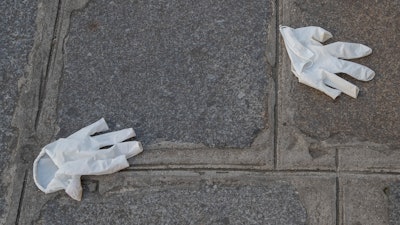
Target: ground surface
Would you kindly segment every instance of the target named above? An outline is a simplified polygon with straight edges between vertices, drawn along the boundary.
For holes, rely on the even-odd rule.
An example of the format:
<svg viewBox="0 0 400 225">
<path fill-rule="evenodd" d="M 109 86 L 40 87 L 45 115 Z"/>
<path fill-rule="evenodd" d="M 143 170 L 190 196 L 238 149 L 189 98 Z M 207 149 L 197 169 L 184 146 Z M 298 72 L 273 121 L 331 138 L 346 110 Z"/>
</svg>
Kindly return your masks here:
<svg viewBox="0 0 400 225">
<path fill-rule="evenodd" d="M 7 0 L 0 3 L 0 9 L 5 16 L 0 22 L 0 84 L 1 88 L 0 153 L 0 224 L 290 224 L 331 225 L 400 224 L 400 100 L 399 84 L 400 59 L 400 2 L 393 0 L 381 2 L 369 1 L 290 0 L 157 1 L 131 0 L 111 1 L 45 0 L 16 2 Z M 144 152 L 131 160 L 129 168 L 112 175 L 83 177 L 83 198 L 81 202 L 73 201 L 62 191 L 46 195 L 37 189 L 32 179 L 32 163 L 42 147 L 53 140 L 65 136 L 101 118 L 105 118 L 112 130 L 133 127 L 144 146 Z M 362 43 L 374 49 L 370 56 L 353 61 L 371 67 L 377 76 L 369 83 L 342 76 L 360 88 L 358 100 L 342 95 L 335 100 L 298 82 L 290 70 L 290 62 L 278 31 L 279 24 L 295 27 L 314 25 L 327 29 L 335 36 L 328 42 L 343 41 Z"/>
</svg>

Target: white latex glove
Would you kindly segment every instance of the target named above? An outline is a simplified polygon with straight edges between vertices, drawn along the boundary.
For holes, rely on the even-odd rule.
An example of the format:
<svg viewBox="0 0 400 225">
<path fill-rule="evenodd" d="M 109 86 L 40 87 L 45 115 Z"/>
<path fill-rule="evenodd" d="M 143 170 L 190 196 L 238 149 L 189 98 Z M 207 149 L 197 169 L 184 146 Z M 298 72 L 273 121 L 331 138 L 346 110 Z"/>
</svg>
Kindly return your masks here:
<svg viewBox="0 0 400 225">
<path fill-rule="evenodd" d="M 292 72 L 296 75 L 300 82 L 323 92 L 334 99 L 342 92 L 356 99 L 360 89 L 354 85 L 334 74 L 337 73 L 345 73 L 359 80 L 368 81 L 372 79 L 375 75 L 374 71 L 365 66 L 341 59 L 350 59 L 359 58 L 371 54 L 372 49 L 364 45 L 355 43 L 337 42 L 323 46 L 320 42 L 324 42 L 333 36 L 332 34 L 320 27 L 312 26 L 295 29 L 285 26 L 280 26 L 280 31 L 283 37 L 286 48 L 292 64 Z"/>
<path fill-rule="evenodd" d="M 45 146 L 35 160 L 33 167 L 33 174 L 35 183 L 40 190 L 46 193 L 50 193 L 64 189 L 69 196 L 76 200 L 81 200 L 82 192 L 80 177 L 83 175 L 100 175 L 113 173 L 130 166 L 127 159 L 136 155 L 143 151 L 141 144 L 137 141 L 121 142 L 135 136 L 133 129 L 131 128 L 99 135 L 95 136 L 90 136 L 96 133 L 105 131 L 109 129 L 103 118 L 98 121 L 80 130 L 66 138 L 61 138 Z M 99 149 L 106 146 L 112 147 L 105 149 Z"/>
</svg>

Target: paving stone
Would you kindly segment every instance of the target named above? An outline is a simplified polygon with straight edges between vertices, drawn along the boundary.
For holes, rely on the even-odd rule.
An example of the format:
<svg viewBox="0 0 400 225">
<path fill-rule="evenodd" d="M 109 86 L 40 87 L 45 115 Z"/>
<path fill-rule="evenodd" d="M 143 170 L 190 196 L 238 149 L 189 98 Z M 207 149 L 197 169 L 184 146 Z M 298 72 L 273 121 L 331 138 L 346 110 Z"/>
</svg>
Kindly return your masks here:
<svg viewBox="0 0 400 225">
<path fill-rule="evenodd" d="M 400 182 L 394 182 L 386 189 L 385 189 L 387 193 L 389 201 L 389 224 L 392 225 L 399 225 L 400 223 Z"/>
<path fill-rule="evenodd" d="M 280 179 L 288 182 L 293 185 L 299 194 L 300 199 L 307 212 L 307 224 L 310 225 L 336 225 L 337 216 L 336 201 L 336 178 L 335 174 L 312 174 L 314 173 L 303 174 L 292 174 L 291 175 L 283 174 L 276 176 L 275 179 Z"/>
<path fill-rule="evenodd" d="M 392 191 L 393 185 L 391 184 L 399 182 L 399 177 L 394 175 L 348 175 L 340 177 L 340 201 L 341 219 L 340 224 L 360 224 L 365 225 L 380 224 L 384 225 L 389 224 L 393 224 L 393 222 L 389 222 L 389 213 L 392 219 L 397 212 L 393 211 L 396 203 L 395 200 L 396 191 Z M 389 201 L 392 201 L 392 206 L 390 207 Z M 388 211 L 392 208 L 391 212 Z"/>
<path fill-rule="evenodd" d="M 371 175 L 349 174 L 348 170 L 355 171 L 399 171 L 399 125 L 393 122 L 399 119 L 397 85 L 399 80 L 395 75 L 400 68 L 398 60 L 399 3 L 394 0 L 376 4 L 370 1 L 279 1 L 282 24 L 296 27 L 310 25 L 322 26 L 334 34 L 334 41 L 349 41 L 363 43 L 373 48 L 374 52 L 371 56 L 355 61 L 373 68 L 377 73 L 376 78 L 367 84 L 344 76 L 361 88 L 359 99 L 355 100 L 343 95 L 334 101 L 317 91 L 298 83 L 290 70 L 290 64 L 281 42 L 278 87 L 278 122 L 277 153 L 278 169 L 335 170 L 346 172 L 257 172 L 223 171 L 222 168 L 240 168 L 250 165 L 273 169 L 273 139 L 268 112 L 271 82 L 269 61 L 271 45 L 267 37 L 273 29 L 273 4 L 266 0 L 260 0 L 250 3 L 242 1 L 194 2 L 132 0 L 128 1 L 92 1 L 84 8 L 73 12 L 71 21 L 65 22 L 70 9 L 84 6 L 83 2 L 75 1 L 76 6 L 63 8 L 73 1 L 61 1 L 59 23 L 54 30 L 58 35 L 69 29 L 68 36 L 55 39 L 52 63 L 59 65 L 63 56 L 64 66 L 62 83 L 50 70 L 49 79 L 43 90 L 46 94 L 39 118 L 36 141 L 42 142 L 51 136 L 54 127 L 47 128 L 47 122 L 53 124 L 52 113 L 45 107 L 58 108 L 51 102 L 57 98 L 59 83 L 61 87 L 58 109 L 60 132 L 57 136 L 64 136 L 104 116 L 114 130 L 133 126 L 148 152 L 132 159 L 141 171 L 132 171 L 135 167 L 112 175 L 87 177 L 83 179 L 84 195 L 82 202 L 73 201 L 62 192 L 45 195 L 35 187 L 30 168 L 26 177 L 20 176 L 14 180 L 17 193 L 12 201 L 22 201 L 21 206 L 8 208 L 7 197 L 0 196 L 0 224 L 4 223 L 6 210 L 16 210 L 10 224 L 155 224 L 329 224 L 399 224 L 399 179 L 397 175 L 379 174 Z M 13 134 L 10 124 L 17 97 L 17 80 L 23 74 L 31 44 L 34 26 L 35 2 L 6 2 L 0 3 L 0 10 L 8 16 L 0 22 L 7 29 L 0 32 L 0 50 L 7 53 L 0 55 L 1 114 L 6 116 L 0 122 L 0 168 L 1 174 L 0 193 L 10 190 L 7 167 Z M 155 165 L 152 169 L 195 165 L 196 172 L 176 170 L 146 171 L 147 165 Z M 45 31 L 43 37 L 52 39 L 52 32 Z M 32 154 L 23 160 L 27 165 Z M 208 170 L 199 172 L 200 165 Z M 217 172 L 208 169 L 219 167 Z M 55 86 L 54 93 L 47 92 Z"/>
<path fill-rule="evenodd" d="M 267 87 L 271 69 L 267 62 L 266 47 L 272 43 L 267 43 L 267 33 L 273 12 L 273 7 L 268 0 L 246 1 L 156 1 L 103 1 L 90 1 L 85 8 L 72 13 L 69 32 L 65 44 L 64 69 L 59 100 L 59 125 L 61 129 L 59 136 L 64 136 L 102 117 L 111 122 L 111 129 L 134 127 L 139 139 L 146 146 L 167 141 L 172 142 L 201 144 L 210 147 L 228 147 L 241 148 L 250 146 L 257 134 L 268 127 L 267 111 L 268 97 Z"/>
<path fill-rule="evenodd" d="M 349 144 L 346 146 L 338 146 L 339 152 L 339 168 L 342 170 L 358 171 L 362 170 L 364 171 L 387 172 L 400 172 L 399 158 L 400 160 L 400 152 L 398 147 L 394 147 L 390 145 L 385 145 L 368 142 L 353 141 L 353 144 Z"/>
<path fill-rule="evenodd" d="M 0 113 L 1 117 L 0 122 L 0 169 L 1 173 L 0 186 L 0 218 L 0 224 L 3 224 L 5 213 L 6 215 L 9 202 L 6 201 L 11 178 L 7 168 L 11 159 L 12 148 L 15 148 L 16 133 L 11 126 L 11 122 L 18 98 L 18 79 L 24 75 L 28 61 L 28 56 L 33 44 L 33 37 L 35 28 L 36 6 L 36 1 L 17 1 L 5 0 L 0 2 L 0 11 L 2 15 L 0 22 L 0 105 Z"/>
<path fill-rule="evenodd" d="M 354 149 L 354 153 L 347 153 L 342 157 L 348 165 L 359 160 L 363 151 L 382 151 L 387 152 L 388 148 L 396 152 L 400 143 L 400 124 L 393 122 L 400 120 L 399 101 L 400 94 L 397 90 L 400 79 L 396 74 L 400 67 L 398 46 L 400 38 L 398 34 L 400 25 L 399 16 L 400 3 L 396 1 L 387 1 L 377 4 L 372 1 L 323 1 L 309 0 L 305 1 L 282 1 L 281 9 L 282 15 L 282 24 L 294 27 L 300 27 L 313 25 L 322 27 L 334 34 L 332 41 L 343 41 L 361 43 L 370 46 L 373 50 L 372 55 L 354 61 L 372 68 L 376 73 L 376 77 L 370 82 L 357 81 L 346 75 L 342 76 L 360 88 L 360 94 L 357 100 L 343 94 L 334 101 L 322 93 L 297 82 L 296 78 L 290 71 L 290 63 L 281 40 L 280 50 L 282 54 L 281 63 L 282 68 L 279 80 L 279 90 L 281 94 L 279 98 L 279 136 L 278 145 L 280 166 L 288 168 L 308 168 L 331 169 L 335 167 L 335 152 L 337 148 L 340 152 L 341 148 Z M 375 162 L 364 166 L 360 165 L 359 169 L 367 169 L 372 166 L 376 168 L 385 168 L 385 159 L 377 157 Z M 379 146 L 373 150 L 369 150 L 366 146 Z M 360 143 L 358 147 L 353 144 L 355 140 Z M 398 160 L 399 154 L 394 154 Z"/>
<path fill-rule="evenodd" d="M 32 186 L 27 189 L 27 198 L 21 213 L 21 223 L 34 224 L 107 224 L 113 223 L 120 224 L 297 224 L 306 224 L 306 212 L 294 187 L 287 182 L 271 179 L 252 179 L 252 175 L 240 176 L 231 176 L 227 173 L 220 175 L 209 176 L 208 173 L 195 173 L 183 172 L 155 172 L 119 173 L 112 176 L 89 177 L 84 180 L 84 199 L 80 202 L 74 201 L 61 192 L 49 195 L 39 194 Z M 35 193 L 35 197 L 29 196 Z"/>
</svg>

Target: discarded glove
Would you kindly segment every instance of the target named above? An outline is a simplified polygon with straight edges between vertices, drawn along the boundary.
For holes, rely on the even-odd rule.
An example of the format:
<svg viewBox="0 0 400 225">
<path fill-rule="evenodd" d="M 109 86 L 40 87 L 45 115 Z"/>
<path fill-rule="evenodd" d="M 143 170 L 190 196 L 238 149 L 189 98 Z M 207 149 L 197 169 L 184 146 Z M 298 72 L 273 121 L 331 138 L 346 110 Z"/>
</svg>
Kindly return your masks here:
<svg viewBox="0 0 400 225">
<path fill-rule="evenodd" d="M 103 118 L 98 121 L 80 130 L 66 138 L 61 138 L 45 146 L 35 160 L 33 166 L 33 174 L 35 183 L 40 190 L 46 193 L 50 193 L 64 189 L 69 196 L 76 200 L 81 201 L 82 191 L 80 177 L 83 175 L 98 175 L 114 173 L 129 166 L 127 159 L 138 154 L 143 150 L 140 142 L 135 141 L 121 142 L 135 136 L 135 134 L 132 128 L 124 129 L 119 131 L 102 134 L 101 135 L 91 136 L 96 133 L 105 131 L 109 129 Z M 99 149 L 106 146 L 112 147 L 105 149 Z"/>
<path fill-rule="evenodd" d="M 323 46 L 320 42 L 324 42 L 328 39 L 332 37 L 332 34 L 320 27 L 312 26 L 295 29 L 285 26 L 280 26 L 280 31 L 283 37 L 288 54 L 292 63 L 292 72 L 296 75 L 300 82 L 323 92 L 334 99 L 342 92 L 356 99 L 359 91 L 355 85 L 335 75 L 335 73 L 345 73 L 359 80 L 368 81 L 372 79 L 375 75 L 374 71 L 365 66 L 341 59 L 350 59 L 359 58 L 371 54 L 372 49 L 364 45 L 355 43 L 337 42 Z"/>
</svg>

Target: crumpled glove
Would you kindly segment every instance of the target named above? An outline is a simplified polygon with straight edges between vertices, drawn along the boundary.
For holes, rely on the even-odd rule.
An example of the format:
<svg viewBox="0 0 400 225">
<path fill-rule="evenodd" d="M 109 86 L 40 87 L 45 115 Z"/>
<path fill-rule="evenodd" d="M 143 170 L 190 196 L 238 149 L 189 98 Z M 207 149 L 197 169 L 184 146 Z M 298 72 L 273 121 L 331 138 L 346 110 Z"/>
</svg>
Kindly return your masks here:
<svg viewBox="0 0 400 225">
<path fill-rule="evenodd" d="M 342 92 L 356 99 L 359 91 L 358 87 L 334 74 L 337 73 L 345 73 L 359 80 L 366 81 L 372 80 L 376 73 L 365 66 L 342 59 L 350 59 L 359 58 L 371 54 L 372 49 L 364 45 L 355 43 L 337 42 L 323 46 L 320 42 L 324 42 L 333 36 L 332 34 L 322 28 L 314 26 L 304 27 L 295 29 L 285 26 L 280 26 L 280 31 L 283 37 L 286 48 L 290 59 L 292 63 L 292 71 L 297 77 L 300 82 L 323 92 L 334 99 Z"/>
<path fill-rule="evenodd" d="M 33 166 L 33 174 L 35 183 L 40 190 L 46 193 L 50 193 L 64 189 L 69 196 L 76 200 L 81 201 L 82 191 L 80 176 L 84 175 L 100 175 L 113 173 L 130 166 L 127 159 L 136 155 L 143 151 L 140 142 L 134 141 L 122 142 L 135 136 L 133 129 L 129 128 L 114 132 L 91 136 L 96 133 L 105 131 L 109 129 L 103 118 L 98 121 L 80 130 L 66 138 L 61 138 L 45 146 L 35 160 Z M 99 149 L 107 146 L 112 146 L 106 149 Z"/>
</svg>

